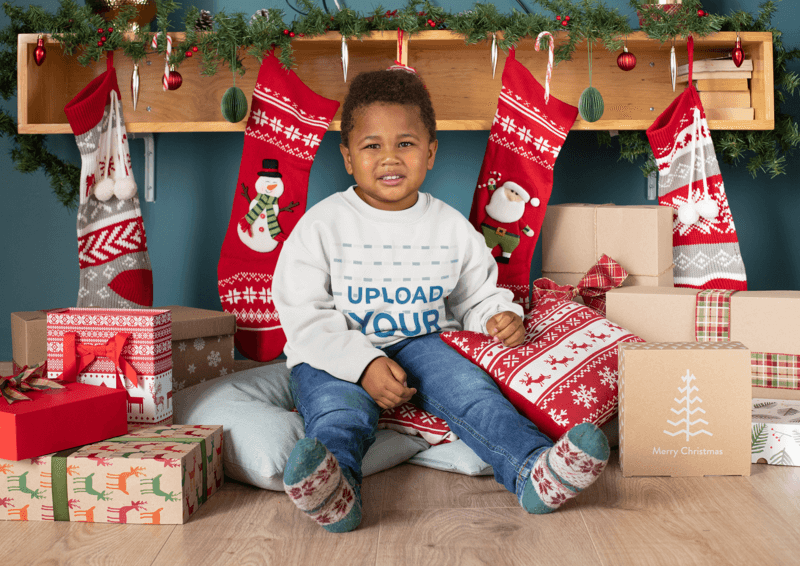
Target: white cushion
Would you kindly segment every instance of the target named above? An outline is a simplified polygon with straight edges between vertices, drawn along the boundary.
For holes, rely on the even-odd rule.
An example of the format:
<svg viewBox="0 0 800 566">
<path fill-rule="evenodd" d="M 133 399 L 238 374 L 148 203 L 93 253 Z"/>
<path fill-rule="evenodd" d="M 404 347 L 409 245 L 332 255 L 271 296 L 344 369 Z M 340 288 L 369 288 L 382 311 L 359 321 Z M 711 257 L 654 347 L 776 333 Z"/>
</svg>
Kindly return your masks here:
<svg viewBox="0 0 800 566">
<path fill-rule="evenodd" d="M 223 461 L 225 474 L 235 480 L 276 491 L 283 491 L 283 472 L 289 456 L 297 441 L 305 436 L 302 416 L 292 411 L 294 404 L 289 386 L 290 371 L 282 361 L 235 373 L 181 390 L 174 394 L 174 424 L 187 424 L 222 425 L 224 433 Z M 399 464 L 430 445 L 419 437 L 404 435 L 391 430 L 379 430 L 376 434 L 376 441 L 365 454 L 362 466 L 364 477 Z"/>
</svg>

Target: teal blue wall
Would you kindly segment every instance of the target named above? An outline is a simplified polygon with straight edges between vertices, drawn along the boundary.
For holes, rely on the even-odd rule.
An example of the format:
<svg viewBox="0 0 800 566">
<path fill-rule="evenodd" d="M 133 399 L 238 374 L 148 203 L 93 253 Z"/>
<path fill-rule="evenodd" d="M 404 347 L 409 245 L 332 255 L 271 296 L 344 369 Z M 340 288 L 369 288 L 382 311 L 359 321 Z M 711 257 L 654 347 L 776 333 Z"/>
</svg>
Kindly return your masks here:
<svg viewBox="0 0 800 566">
<path fill-rule="evenodd" d="M 154 292 L 156 305 L 178 304 L 220 310 L 215 270 L 229 217 L 243 144 L 242 133 L 156 134 L 156 169 L 157 203 L 141 202 L 154 276 Z M 76 303 L 79 273 L 77 256 L 76 213 L 61 206 L 52 194 L 44 174 L 24 175 L 13 170 L 8 139 L 0 139 L 0 348 L 0 360 L 11 360 L 10 312 L 71 306 Z M 772 179 L 762 174 L 754 181 L 744 168 L 721 167 L 739 238 L 751 290 L 800 289 L 800 165 L 790 159 L 787 175 Z M 570 202 L 646 204 L 645 181 L 636 165 L 618 161 L 618 148 L 599 148 L 594 133 L 571 132 L 557 162 L 551 204 Z M 423 188 L 467 214 L 489 133 L 485 132 L 440 132 L 440 149 L 435 168 L 429 175 Z M 350 184 L 338 148 L 338 131 L 325 135 L 310 175 L 309 206 Z M 800 46 L 800 5 L 789 0 L 782 2 L 774 22 L 783 32 L 786 47 Z M 263 7 L 278 7 L 291 12 L 283 1 L 240 0 L 227 3 L 203 0 L 184 2 L 215 13 L 221 9 L 251 13 Z M 79 155 L 72 135 L 48 135 L 48 147 L 61 157 L 79 163 Z M 757 12 L 758 0 L 720 0 L 704 2 L 708 11 L 724 13 L 739 9 Z M 135 177 L 143 185 L 143 141 L 131 141 Z M 630 16 L 631 26 L 639 27 L 627 0 L 610 0 L 605 3 Z M 346 6 L 369 13 L 379 2 L 348 0 Z M 439 3 L 452 13 L 468 9 L 473 1 Z M 518 4 L 513 0 L 502 0 L 497 7 L 507 13 Z M 405 2 L 382 2 L 386 10 L 401 7 Z M 47 9 L 56 10 L 56 0 L 38 2 Z M 800 117 L 796 99 L 786 110 Z M 540 257 L 534 256 L 534 272 L 539 270 Z M 16 109 L 16 100 L 5 103 L 7 108 Z M 2 15 L 0 25 L 7 26 L 8 20 Z M 326 0 L 331 9 L 335 9 L 333 0 Z M 796 61 L 790 70 L 800 71 Z M 181 23 L 182 15 L 171 19 Z"/>
</svg>

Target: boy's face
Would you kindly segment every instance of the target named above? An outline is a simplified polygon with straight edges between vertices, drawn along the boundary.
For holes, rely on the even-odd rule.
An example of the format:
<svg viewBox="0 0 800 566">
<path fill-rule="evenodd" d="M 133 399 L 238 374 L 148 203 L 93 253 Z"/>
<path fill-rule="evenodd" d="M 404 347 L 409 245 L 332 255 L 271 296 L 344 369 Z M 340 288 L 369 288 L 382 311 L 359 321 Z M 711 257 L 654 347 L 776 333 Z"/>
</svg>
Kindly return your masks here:
<svg viewBox="0 0 800 566">
<path fill-rule="evenodd" d="M 354 127 L 350 134 L 348 146 L 340 145 L 347 172 L 354 177 L 357 184 L 355 191 L 362 200 L 377 209 L 395 211 L 411 207 L 416 203 L 418 191 L 428 170 L 433 166 L 438 145 L 437 140 L 430 141 L 428 131 L 421 119 L 419 108 L 409 105 L 375 103 L 359 109 L 354 116 Z"/>
</svg>

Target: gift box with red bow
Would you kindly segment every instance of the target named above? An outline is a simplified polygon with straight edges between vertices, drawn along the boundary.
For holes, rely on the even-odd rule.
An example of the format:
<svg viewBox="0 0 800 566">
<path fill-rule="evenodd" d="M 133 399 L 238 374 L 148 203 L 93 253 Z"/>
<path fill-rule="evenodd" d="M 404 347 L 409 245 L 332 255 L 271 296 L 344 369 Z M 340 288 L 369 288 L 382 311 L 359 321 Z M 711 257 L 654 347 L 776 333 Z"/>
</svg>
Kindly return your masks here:
<svg viewBox="0 0 800 566">
<path fill-rule="evenodd" d="M 157 309 L 127 309 L 69 308 L 48 312 L 47 317 L 47 339 L 48 377 L 68 381 L 75 379 L 81 383 L 127 390 L 128 421 L 161 425 L 172 421 L 172 369 L 171 314 L 169 310 Z"/>
<path fill-rule="evenodd" d="M 124 434 L 127 430 L 125 401 L 126 396 L 124 391 L 69 382 L 57 382 L 44 378 L 45 366 L 31 368 L 24 367 L 13 375 L 0 378 L 0 455 L 0 459 L 15 461 L 30 458 Z"/>
<path fill-rule="evenodd" d="M 568 284 L 575 285 L 603 254 L 613 257 L 628 273 L 623 286 L 673 286 L 672 211 L 669 207 L 645 205 L 628 206 L 585 204 L 573 204 L 549 205 L 542 228 L 542 276 L 553 280 L 560 285 Z"/>
</svg>

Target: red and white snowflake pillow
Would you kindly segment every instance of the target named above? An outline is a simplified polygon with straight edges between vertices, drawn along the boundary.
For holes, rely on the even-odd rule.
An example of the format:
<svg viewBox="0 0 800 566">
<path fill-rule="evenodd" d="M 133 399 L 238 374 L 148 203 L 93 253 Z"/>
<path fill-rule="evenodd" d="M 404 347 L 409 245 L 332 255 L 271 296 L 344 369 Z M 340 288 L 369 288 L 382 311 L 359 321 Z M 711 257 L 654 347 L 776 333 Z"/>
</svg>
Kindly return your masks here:
<svg viewBox="0 0 800 566">
<path fill-rule="evenodd" d="M 554 440 L 576 425 L 588 421 L 600 426 L 616 416 L 618 396 L 617 344 L 624 342 L 644 342 L 640 338 L 608 320 L 595 310 L 575 302 L 548 295 L 541 299 L 525 317 L 526 338 L 522 345 L 509 348 L 495 342 L 487 335 L 466 331 L 441 333 L 442 339 L 462 355 L 486 371 L 513 405 L 545 434 Z"/>
<path fill-rule="evenodd" d="M 377 425 L 377 429 L 389 429 L 412 436 L 419 436 L 433 446 L 440 444 L 445 444 L 459 439 L 450 429 L 445 421 L 417 407 L 408 401 L 392 409 L 383 410 Z"/>
</svg>

